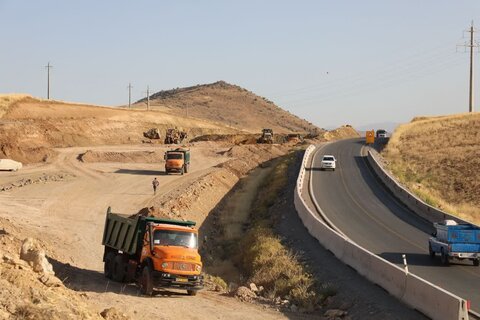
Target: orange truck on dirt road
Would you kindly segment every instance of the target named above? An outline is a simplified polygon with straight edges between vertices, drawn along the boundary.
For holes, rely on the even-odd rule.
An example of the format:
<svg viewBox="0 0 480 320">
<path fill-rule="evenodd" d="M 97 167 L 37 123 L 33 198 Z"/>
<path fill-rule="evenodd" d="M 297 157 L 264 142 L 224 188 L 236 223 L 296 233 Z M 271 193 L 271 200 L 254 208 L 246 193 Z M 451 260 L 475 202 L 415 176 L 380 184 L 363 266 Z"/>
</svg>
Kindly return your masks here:
<svg viewBox="0 0 480 320">
<path fill-rule="evenodd" d="M 141 293 L 145 295 L 152 295 L 154 288 L 168 288 L 185 289 L 189 295 L 196 295 L 198 291 L 203 288 L 202 262 L 198 250 L 198 232 L 193 221 L 181 221 L 142 216 L 138 215 L 131 217 L 111 212 L 110 206 L 107 211 L 102 243 L 104 247 L 104 273 L 107 278 L 120 282 L 137 282 L 140 286 Z"/>
<path fill-rule="evenodd" d="M 175 148 L 177 149 L 167 151 L 164 156 L 165 162 L 165 171 L 168 175 L 171 172 L 178 172 L 183 175 L 184 173 L 188 173 L 190 166 L 190 150 L 181 148 Z"/>
</svg>

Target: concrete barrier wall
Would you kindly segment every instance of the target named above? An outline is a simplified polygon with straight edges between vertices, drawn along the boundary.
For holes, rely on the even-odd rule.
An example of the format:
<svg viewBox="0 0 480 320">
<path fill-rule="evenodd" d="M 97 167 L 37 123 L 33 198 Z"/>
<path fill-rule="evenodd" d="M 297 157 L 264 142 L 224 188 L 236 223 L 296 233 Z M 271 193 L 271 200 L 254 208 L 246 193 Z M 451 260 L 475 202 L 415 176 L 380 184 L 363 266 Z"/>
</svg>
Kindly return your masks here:
<svg viewBox="0 0 480 320">
<path fill-rule="evenodd" d="M 338 259 L 354 268 L 358 273 L 387 290 L 390 294 L 433 319 L 445 320 L 458 319 L 468 319 L 468 312 L 466 308 L 466 301 L 414 275 L 407 273 L 399 267 L 361 247 L 329 227 L 314 213 L 308 207 L 303 199 L 301 190 L 309 183 L 305 179 L 305 171 L 309 158 L 315 149 L 313 145 L 306 150 L 297 181 L 294 197 L 295 207 L 300 218 L 310 234 L 318 240 L 320 244 L 333 253 Z"/>
<path fill-rule="evenodd" d="M 433 207 L 423 201 L 404 187 L 388 172 L 384 169 L 379 160 L 380 155 L 374 150 L 369 150 L 367 158 L 371 166 L 376 174 L 389 190 L 403 203 L 414 212 L 426 220 L 433 222 L 439 222 L 448 219 L 454 220 L 460 223 L 470 223 L 470 222 L 463 220 L 448 213 Z"/>
</svg>

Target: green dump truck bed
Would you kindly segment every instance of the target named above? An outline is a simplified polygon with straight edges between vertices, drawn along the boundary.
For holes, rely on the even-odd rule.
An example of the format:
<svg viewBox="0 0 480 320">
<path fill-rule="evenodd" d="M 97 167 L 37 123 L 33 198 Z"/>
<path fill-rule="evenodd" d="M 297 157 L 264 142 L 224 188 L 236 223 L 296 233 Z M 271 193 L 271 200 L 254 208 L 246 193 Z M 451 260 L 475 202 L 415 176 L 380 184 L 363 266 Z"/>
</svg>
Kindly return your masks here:
<svg viewBox="0 0 480 320">
<path fill-rule="evenodd" d="M 102 245 L 118 250 L 131 255 L 135 254 L 142 247 L 141 243 L 145 233 L 147 224 L 148 222 L 186 226 L 194 226 L 196 222 L 190 221 L 182 221 L 166 219 L 162 219 L 151 217 L 146 217 L 139 215 L 132 217 L 125 215 L 111 212 L 110 206 L 107 210 L 105 225 L 102 241 Z"/>
</svg>

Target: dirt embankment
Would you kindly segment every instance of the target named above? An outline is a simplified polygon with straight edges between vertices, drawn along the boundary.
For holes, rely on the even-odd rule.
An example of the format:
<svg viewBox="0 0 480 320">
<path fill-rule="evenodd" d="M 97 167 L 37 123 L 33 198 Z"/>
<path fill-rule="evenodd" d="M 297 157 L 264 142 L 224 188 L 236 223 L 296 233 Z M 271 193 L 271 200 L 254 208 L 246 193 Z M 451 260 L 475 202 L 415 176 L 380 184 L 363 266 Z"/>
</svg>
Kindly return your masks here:
<svg viewBox="0 0 480 320">
<path fill-rule="evenodd" d="M 480 113 L 429 118 L 425 117 L 416 118 L 410 123 L 399 126 L 394 132 L 382 154 L 388 162 L 389 169 L 410 189 L 430 204 L 472 221 L 480 222 Z"/>
<path fill-rule="evenodd" d="M 201 135 L 219 133 L 223 134 L 236 132 L 236 130 L 204 120 L 192 118 L 185 118 L 158 111 L 130 110 L 60 102 L 36 99 L 28 96 L 1 95 L 0 100 L 0 157 L 8 157 L 25 163 L 48 162 L 57 154 L 51 148 L 79 146 L 110 145 L 142 143 L 144 139 L 143 133 L 151 128 L 158 128 L 163 135 L 166 129 L 176 127 L 187 131 L 190 137 Z"/>
<path fill-rule="evenodd" d="M 0 319 L 25 319 L 48 320 L 79 319 L 93 319 L 126 320 L 130 318 L 114 309 L 110 309 L 100 312 L 91 307 L 86 295 L 76 293 L 65 287 L 60 279 L 56 277 L 49 262 L 45 258 L 45 249 L 41 244 L 32 239 L 23 242 L 15 236 L 20 232 L 10 221 L 0 218 L 0 245 Z"/>
<path fill-rule="evenodd" d="M 283 145 L 241 145 L 234 146 L 225 151 L 221 152 L 220 156 L 228 160 L 216 166 L 209 172 L 207 172 L 195 179 L 195 181 L 182 184 L 171 190 L 167 194 L 157 197 L 150 202 L 152 215 L 165 216 L 175 218 L 187 218 L 196 221 L 200 226 L 205 221 L 210 212 L 238 181 L 250 171 L 262 163 L 283 155 L 288 152 L 291 146 Z"/>
<path fill-rule="evenodd" d="M 344 139 L 351 138 L 360 137 L 359 133 L 351 126 L 349 125 L 345 125 L 338 128 L 324 133 L 324 137 L 327 141 Z"/>
</svg>

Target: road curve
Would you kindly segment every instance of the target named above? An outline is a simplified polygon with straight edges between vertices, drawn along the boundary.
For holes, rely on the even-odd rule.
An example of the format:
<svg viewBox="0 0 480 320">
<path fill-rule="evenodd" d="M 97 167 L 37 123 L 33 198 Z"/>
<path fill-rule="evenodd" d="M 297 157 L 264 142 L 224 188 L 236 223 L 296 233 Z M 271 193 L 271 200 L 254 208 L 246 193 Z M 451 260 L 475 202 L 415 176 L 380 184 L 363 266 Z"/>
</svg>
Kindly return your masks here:
<svg viewBox="0 0 480 320">
<path fill-rule="evenodd" d="M 471 301 L 473 310 L 480 312 L 480 268 L 472 266 L 471 261 L 463 264 L 453 264 L 448 267 L 441 266 L 438 257 L 432 261 L 428 254 L 428 241 L 429 235 L 433 230 L 432 224 L 424 220 L 403 205 L 391 195 L 375 175 L 369 165 L 363 149 L 365 139 L 350 139 L 328 144 L 318 149 L 314 154 L 312 165 L 312 178 L 313 195 L 331 222 L 352 240 L 361 246 L 399 266 L 403 266 L 402 254 L 406 254 L 408 263 L 409 271 L 461 297 Z M 324 154 L 334 155 L 337 159 L 337 169 L 333 171 L 319 171 L 321 159 Z"/>
</svg>

